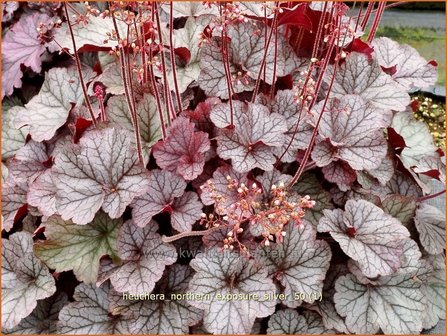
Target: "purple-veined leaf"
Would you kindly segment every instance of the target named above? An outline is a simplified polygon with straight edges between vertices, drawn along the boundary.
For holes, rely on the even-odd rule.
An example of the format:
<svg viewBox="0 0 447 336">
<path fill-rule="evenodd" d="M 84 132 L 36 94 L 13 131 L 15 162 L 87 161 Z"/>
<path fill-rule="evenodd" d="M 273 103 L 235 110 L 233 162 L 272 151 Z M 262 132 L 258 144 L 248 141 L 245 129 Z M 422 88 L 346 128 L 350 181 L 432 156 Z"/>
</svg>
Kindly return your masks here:
<svg viewBox="0 0 447 336">
<path fill-rule="evenodd" d="M 32 182 L 52 165 L 50 157 L 51 157 L 50 150 L 47 144 L 38 142 L 31 140 L 17 151 L 15 157 L 11 161 L 9 167 L 11 175 L 17 181 L 25 181 Z"/>
<path fill-rule="evenodd" d="M 329 210 L 323 210 L 324 216 L 320 219 L 318 227 L 318 232 L 330 232 L 331 236 L 337 241 L 344 252 L 350 257 L 359 263 L 362 271 L 367 277 L 374 277 L 380 275 L 388 275 L 392 273 L 400 267 L 400 259 L 403 244 L 410 234 L 406 228 L 397 220 L 382 211 L 383 210 L 371 203 L 363 200 L 347 200 L 344 213 L 341 209 Z"/>
<path fill-rule="evenodd" d="M 145 146 L 149 148 L 161 138 L 161 123 L 157 111 L 156 98 L 149 94 L 145 94 L 140 101 L 137 102 L 136 107 L 137 118 L 140 129 L 140 134 Z M 130 131 L 134 131 L 131 118 L 126 99 L 123 95 L 118 95 L 110 98 L 107 103 L 106 114 L 110 121 L 118 127 L 118 125 Z"/>
<path fill-rule="evenodd" d="M 379 196 L 383 197 L 387 195 L 391 195 L 395 194 L 410 197 L 418 197 L 422 195 L 422 192 L 419 186 L 415 183 L 413 179 L 402 173 L 395 171 L 393 176 L 383 189 L 382 187 L 378 192 Z"/>
<path fill-rule="evenodd" d="M 203 300 L 192 300 L 188 301 L 191 305 L 204 311 L 204 327 L 212 333 L 227 334 L 242 334 L 250 332 L 256 317 L 265 317 L 274 313 L 275 300 L 265 300 L 264 295 L 272 295 L 277 292 L 272 280 L 268 278 L 266 269 L 255 264 L 254 260 L 249 260 L 234 252 L 222 252 L 218 249 L 212 249 L 196 256 L 191 262 L 191 267 L 197 272 L 191 280 L 188 292 L 197 295 L 202 295 Z M 257 295 L 260 299 L 246 299 L 250 295 Z"/>
<path fill-rule="evenodd" d="M 239 184 L 243 183 L 247 186 L 251 186 L 254 181 L 249 180 L 246 174 L 236 172 L 230 165 L 225 165 L 216 169 L 211 179 L 201 187 L 201 192 L 200 196 L 203 204 L 208 205 L 214 204 L 216 196 L 223 196 L 222 207 L 216 207 L 215 211 L 219 214 L 222 215 L 226 214 L 230 206 L 240 200 L 240 196 L 236 188 L 229 188 L 229 182 L 227 179 L 228 175 L 233 180 L 238 182 Z M 250 216 L 251 212 L 247 211 L 244 215 Z"/>
<path fill-rule="evenodd" d="M 136 198 L 132 204 L 132 216 L 134 221 L 138 226 L 143 227 L 147 225 L 151 220 L 153 216 L 166 210 L 170 207 L 174 199 L 182 196 L 186 187 L 186 182 L 181 177 L 166 171 L 156 169 L 150 172 L 149 184 L 149 188 L 147 192 L 139 197 Z"/>
<path fill-rule="evenodd" d="M 210 41 L 204 46 L 201 49 L 199 58 L 201 71 L 199 75 L 198 82 L 199 86 L 204 90 L 207 96 L 218 97 L 225 99 L 229 98 L 227 79 L 224 66 L 223 67 L 224 62 L 222 50 L 222 39 L 219 37 L 212 37 Z M 235 93 L 240 93 L 244 91 L 251 91 L 254 87 L 254 80 L 246 75 L 237 79 L 232 82 L 232 91 Z M 232 53 L 229 54 L 229 68 L 231 76 L 238 76 L 238 72 L 243 73 L 233 64 Z"/>
<path fill-rule="evenodd" d="M 290 309 L 280 310 L 274 313 L 270 318 L 268 324 L 267 334 L 285 334 L 289 335 L 306 334 L 308 333 L 308 326 L 305 317 L 301 315 L 295 310 L 288 308 Z"/>
<path fill-rule="evenodd" d="M 194 131 L 194 124 L 188 119 L 182 116 L 175 119 L 168 131 L 168 137 L 163 141 L 158 143 L 153 146 L 153 154 L 156 159 L 157 163 L 160 167 L 169 171 L 174 172 L 181 176 L 186 180 L 193 180 L 202 173 L 205 162 L 204 154 L 210 149 L 210 142 L 206 133 Z"/>
<path fill-rule="evenodd" d="M 25 318 L 15 327 L 11 329 L 2 330 L 4 334 L 55 334 L 57 330 L 56 328 L 58 320 L 59 313 L 63 306 L 67 303 L 68 299 L 66 293 L 60 293 L 43 300 L 39 300 L 36 307 L 30 315 Z"/>
<path fill-rule="evenodd" d="M 415 198 L 398 195 L 388 195 L 382 202 L 382 207 L 384 211 L 400 221 L 404 226 L 408 227 L 412 221 L 414 217 L 416 208 L 416 203 Z"/>
<path fill-rule="evenodd" d="M 176 72 L 177 83 L 180 93 L 185 92 L 188 86 L 192 83 L 198 80 L 200 73 L 200 61 L 199 56 L 202 40 L 202 35 L 205 28 L 207 26 L 211 23 L 213 16 L 209 15 L 202 15 L 196 18 L 192 17 L 188 18 L 183 28 L 181 29 L 174 30 L 173 35 L 173 40 L 174 48 L 187 48 L 190 53 L 190 57 L 187 63 L 185 64 L 181 61 L 176 61 L 177 73 Z M 169 61 L 168 74 L 169 86 L 174 89 L 174 78 L 171 64 Z"/>
<path fill-rule="evenodd" d="M 46 73 L 45 80 L 39 93 L 30 100 L 25 106 L 18 111 L 14 121 L 15 127 L 20 128 L 26 125 L 30 127 L 29 131 L 35 141 L 49 140 L 53 137 L 58 128 L 64 125 L 67 120 L 70 111 L 73 105 L 81 105 L 84 99 L 81 85 L 76 67 L 68 68 L 52 68 Z M 94 74 L 92 70 L 86 69 L 83 73 L 83 77 L 86 82 L 93 78 Z"/>
<path fill-rule="evenodd" d="M 413 169 L 416 173 L 430 176 L 439 179 L 445 186 L 446 182 L 446 166 L 442 158 L 436 153 L 434 154 L 430 154 L 422 157 L 419 161 L 416 167 Z"/>
<path fill-rule="evenodd" d="M 296 100 L 294 91 L 290 90 L 282 90 L 277 92 L 274 100 L 264 104 L 269 107 L 272 113 L 276 113 L 285 117 L 288 128 L 285 134 L 285 140 L 282 147 L 275 148 L 274 154 L 279 157 L 284 153 L 285 153 L 281 160 L 283 162 L 294 162 L 296 159 L 298 150 L 307 148 L 309 144 L 313 128 L 309 121 L 309 117 L 305 112 L 299 113 L 299 106 Z M 266 96 L 264 100 L 268 100 Z M 298 127 L 295 126 L 298 122 Z"/>
<path fill-rule="evenodd" d="M 82 283 L 76 287 L 73 297 L 75 301 L 63 307 L 59 315 L 58 333 L 63 334 L 129 334 L 129 318 L 121 315 L 115 315 L 110 312 L 110 302 L 108 296 L 111 286 L 107 283 L 99 287 L 92 285 L 88 285 Z"/>
<path fill-rule="evenodd" d="M 304 316 L 308 325 L 307 334 L 334 334 L 338 333 L 335 330 L 327 328 L 323 323 L 322 317 L 317 313 L 309 310 L 305 310 L 303 313 Z"/>
<path fill-rule="evenodd" d="M 416 215 L 414 218 L 416 228 L 419 233 L 420 242 L 426 251 L 431 254 L 437 254 L 442 253 L 445 248 L 446 241 L 445 234 L 445 224 L 446 218 L 445 213 L 437 208 L 422 202 L 416 210 Z"/>
<path fill-rule="evenodd" d="M 252 1 L 254 2 L 236 2 L 234 3 L 240 11 L 242 15 L 251 17 L 262 18 L 266 17 L 267 18 L 271 18 L 273 14 L 274 2 L 272 1 L 258 2 Z"/>
<path fill-rule="evenodd" d="M 64 221 L 58 215 L 54 215 L 45 220 L 42 225 L 45 227 L 45 232 L 46 240 L 40 241 L 35 244 L 34 249 L 35 255 L 47 265 L 58 272 L 73 270 L 78 280 L 87 283 L 95 283 L 98 276 L 99 262 L 101 257 L 106 255 L 115 256 L 117 252 L 116 249 L 116 241 L 119 228 L 122 223 L 122 219 L 110 219 L 106 214 L 99 212 L 90 224 L 84 225 L 78 225 L 70 221 Z"/>
<path fill-rule="evenodd" d="M 107 33 L 111 34 L 114 29 L 113 21 L 111 17 L 104 17 L 91 15 L 86 15 L 84 6 L 78 6 L 76 12 L 69 8 L 69 14 L 78 17 L 80 11 L 86 19 L 86 22 L 81 22 L 77 24 L 73 24 L 73 19 L 72 22 L 73 35 L 76 42 L 76 46 L 78 50 L 85 48 L 94 47 L 94 50 L 108 50 L 118 45 L 118 41 L 115 39 L 110 39 Z M 73 44 L 67 22 L 63 22 L 61 26 L 54 31 L 54 38 L 58 43 L 58 45 L 72 54 L 73 54 Z M 127 36 L 128 25 L 122 20 L 116 20 L 118 29 L 121 37 Z"/>
<path fill-rule="evenodd" d="M 249 22 L 240 22 L 236 24 L 228 26 L 228 36 L 231 40 L 228 42 L 229 60 L 229 69 L 232 80 L 233 93 L 252 90 L 257 79 L 260 71 L 265 52 L 265 43 L 264 32 L 266 28 L 269 35 L 270 28 L 264 27 L 261 23 Z M 202 48 L 200 56 L 200 63 L 201 71 L 198 82 L 201 88 L 205 91 L 208 96 L 217 96 L 225 99 L 229 97 L 227 82 L 223 59 L 222 48 L 222 39 L 219 33 L 219 36 L 214 36 L 208 44 Z M 302 61 L 298 58 L 282 34 L 278 34 L 276 58 L 275 55 L 275 33 L 272 38 L 265 56 L 266 60 L 262 78 L 270 85 L 279 77 L 287 75 L 291 73 L 302 65 Z M 276 68 L 275 78 L 273 78 L 274 72 Z"/>
<path fill-rule="evenodd" d="M 165 266 L 173 264 L 177 258 L 177 254 L 175 248 L 170 244 L 163 243 L 160 236 L 156 233 L 158 226 L 156 222 L 152 221 L 144 228 L 138 227 L 130 220 L 123 224 L 119 232 L 116 244 L 117 245 L 118 255 L 122 261 L 122 265 L 112 271 L 109 275 L 111 283 L 116 291 L 121 292 L 125 292 L 136 295 L 140 294 L 149 293 L 154 289 L 155 283 L 162 277 Z"/>
<path fill-rule="evenodd" d="M 24 232 L 19 232 L 10 236 L 8 240 L 2 238 L 2 327 L 9 329 L 18 326 L 21 320 L 31 314 L 37 304 L 37 301 L 51 296 L 56 290 L 55 281 L 47 267 L 40 262 L 33 253 L 32 247 L 33 243 L 31 234 Z"/>
<path fill-rule="evenodd" d="M 117 62 L 113 61 L 113 63 L 105 65 L 101 74 L 94 79 L 88 90 L 89 96 L 94 94 L 93 88 L 96 83 L 100 83 L 105 86 L 106 92 L 115 95 L 124 95 L 125 93 L 124 84 L 123 80 L 121 76 L 120 66 Z M 135 80 L 132 84 L 134 85 L 138 85 Z"/>
<path fill-rule="evenodd" d="M 377 333 L 380 329 L 386 334 L 408 334 L 413 333 L 418 334 L 422 329 L 422 322 L 424 318 L 427 299 L 423 292 L 423 283 L 431 273 L 431 267 L 427 262 L 419 259 L 421 255 L 415 242 L 407 240 L 403 252 L 402 268 L 398 271 L 391 275 L 379 277 L 372 281 L 361 275 L 360 280 L 353 274 L 343 275 L 336 280 L 334 299 L 337 312 L 346 318 L 346 324 L 350 332 L 367 334 Z"/>
<path fill-rule="evenodd" d="M 324 139 L 329 139 L 331 142 L 323 142 L 317 143 L 312 154 L 312 158 L 319 167 L 324 166 L 330 162 L 339 159 L 346 161 L 354 170 L 374 169 L 379 167 L 387 152 L 387 148 L 385 139 L 379 129 L 384 126 L 383 122 L 382 111 L 360 97 L 356 95 L 347 95 L 340 98 L 331 99 L 325 110 L 323 112 L 323 116 L 319 125 L 319 135 Z M 315 107 L 315 110 L 321 111 L 323 102 Z"/>
<path fill-rule="evenodd" d="M 77 224 L 86 224 L 92 221 L 97 211 L 101 208 L 112 218 L 119 218 L 135 197 L 144 193 L 149 188 L 149 173 L 139 162 L 132 142 L 132 135 L 128 131 L 112 128 L 113 129 L 95 130 L 88 133 L 81 138 L 79 145 L 66 146 L 63 151 L 56 156 L 53 168 L 53 180 L 57 189 L 56 200 L 56 209 L 63 219 L 71 219 Z"/>
<path fill-rule="evenodd" d="M 35 207 L 45 216 L 50 216 L 56 213 L 56 189 L 55 185 L 53 181 L 53 176 L 51 171 L 47 170 L 38 177 L 36 179 L 34 182 L 30 184 L 28 193 L 26 199 L 28 204 Z"/>
<path fill-rule="evenodd" d="M 164 211 L 170 213 L 171 217 L 171 223 L 174 228 L 179 231 L 190 231 L 193 225 L 200 217 L 202 205 L 195 192 L 184 192 L 186 185 L 185 181 L 180 177 L 167 171 L 156 170 L 152 170 L 150 178 L 149 188 L 148 192 L 136 198 L 132 205 L 133 211 L 133 219 L 138 226 L 143 227 L 150 221 L 153 216 Z"/>
<path fill-rule="evenodd" d="M 433 139 L 427 125 L 421 121 L 416 120 L 411 112 L 408 110 L 395 114 L 391 126 L 400 136 L 402 136 L 405 142 L 405 147 L 399 155 L 399 157 L 406 168 L 410 170 L 412 166 L 417 166 L 420 160 L 425 156 L 429 154 L 435 154 L 437 149 L 433 142 Z"/>
<path fill-rule="evenodd" d="M 289 223 L 285 229 L 286 234 L 282 243 L 277 243 L 270 247 L 263 247 L 258 251 L 259 258 L 266 268 L 270 276 L 274 276 L 282 285 L 286 299 L 282 302 L 290 307 L 295 308 L 303 301 L 311 303 L 318 299 L 323 287 L 323 282 L 331 260 L 331 251 L 329 246 L 325 241 L 316 241 L 316 232 L 310 223 L 304 222 L 304 226 L 296 226 Z M 304 295 L 304 300 L 296 299 L 296 293 Z"/>
<path fill-rule="evenodd" d="M 28 185 L 27 181 L 16 181 L 9 175 L 5 182 L 2 183 L 2 225 L 2 229 L 8 232 L 11 230 L 14 224 L 14 220 L 20 209 L 26 205 L 27 201 L 26 199 L 28 190 Z"/>
<path fill-rule="evenodd" d="M 334 285 L 336 280 L 340 275 L 344 275 L 348 273 L 348 269 L 345 264 L 332 264 L 326 275 L 323 288 L 322 297 L 320 301 L 316 301 L 313 305 L 305 304 L 305 307 L 317 312 L 321 316 L 320 318 L 323 325 L 326 329 L 332 330 L 332 333 L 349 333 L 343 318 L 336 311 L 333 298 L 335 291 Z"/>
<path fill-rule="evenodd" d="M 392 76 L 394 80 L 407 90 L 426 88 L 436 83 L 437 75 L 437 71 L 436 67 L 429 63 L 419 54 L 417 50 L 410 46 L 405 44 L 400 44 L 386 37 L 381 37 L 373 40 L 371 44 L 374 49 L 374 56 L 382 67 L 387 68 L 396 67 L 396 72 Z"/>
<path fill-rule="evenodd" d="M 355 94 L 359 95 L 365 100 L 370 102 L 377 107 L 386 110 L 404 111 L 410 102 L 410 98 L 406 91 L 388 75 L 384 73 L 379 64 L 376 60 L 369 60 L 367 55 L 360 53 L 354 52 L 349 54 L 344 63 L 336 70 L 335 79 L 330 96 L 340 98 L 345 95 Z M 330 66 L 325 77 L 326 84 L 330 82 L 335 67 Z"/>
<path fill-rule="evenodd" d="M 163 300 L 160 296 L 158 300 L 123 300 L 123 295 L 112 291 L 109 297 L 111 302 L 110 309 L 113 314 L 118 314 L 131 317 L 130 330 L 132 334 L 186 334 L 189 330 L 188 326 L 195 324 L 202 319 L 202 312 L 198 309 L 189 305 L 183 297 L 193 274 L 192 269 L 186 265 L 176 264 L 167 268 L 163 277 L 157 284 L 152 294 L 164 295 Z"/>
<path fill-rule="evenodd" d="M 374 184 L 378 183 L 383 186 L 387 184 L 391 179 L 394 173 L 394 163 L 391 157 L 387 155 L 382 161 L 379 167 L 375 169 L 371 169 L 363 171 L 356 171 L 358 181 L 362 186 L 363 188 L 367 189 L 371 189 Z"/>
<path fill-rule="evenodd" d="M 445 294 L 446 296 L 445 261 L 445 257 L 442 253 L 438 255 L 429 255 L 426 259 L 434 269 L 422 286 L 422 291 L 427 300 L 426 312 L 424 313 L 423 328 L 429 328 L 433 327 L 438 323 L 439 319 L 445 319 L 446 307 Z"/>
<path fill-rule="evenodd" d="M 306 209 L 306 213 L 304 218 L 312 224 L 316 228 L 318 224 L 319 219 L 323 216 L 322 210 L 327 209 L 332 209 L 335 207 L 331 201 L 331 197 L 330 193 L 323 189 L 320 183 L 315 175 L 306 172 L 294 186 L 294 190 L 302 197 L 309 195 L 311 200 L 315 200 L 315 204 L 311 209 Z"/>
<path fill-rule="evenodd" d="M 38 37 L 38 31 L 36 30 L 41 22 L 46 24 L 50 21 L 50 17 L 46 14 L 35 12 L 31 14 L 22 15 L 20 19 L 8 30 L 2 39 L 2 97 L 12 95 L 14 88 L 22 88 L 22 74 L 21 65 L 29 67 L 36 73 L 40 73 L 42 60 L 40 56 L 46 49 L 45 43 L 41 42 Z"/>
<path fill-rule="evenodd" d="M 19 129 L 14 127 L 13 120 L 15 116 L 21 109 L 21 102 L 14 99 L 5 98 L 2 103 L 2 147 L 1 145 L 2 160 L 8 159 L 14 156 L 17 151 L 25 144 L 25 141 L 29 131 L 29 127 L 25 126 Z"/>
<path fill-rule="evenodd" d="M 275 162 L 275 157 L 273 151 L 275 147 L 281 147 L 285 141 L 284 134 L 287 130 L 285 119 L 280 115 L 276 113 L 270 113 L 267 107 L 263 105 L 255 103 L 246 103 L 238 101 L 233 101 L 233 129 L 226 129 L 231 123 L 231 113 L 229 104 L 219 104 L 211 112 L 211 119 L 216 126 L 222 129 L 218 139 L 218 147 L 217 152 L 219 156 L 225 159 L 231 159 L 234 170 L 242 173 L 247 172 L 256 167 L 268 171 L 272 170 Z"/>
<path fill-rule="evenodd" d="M 329 182 L 336 183 L 340 190 L 345 191 L 349 190 L 351 185 L 355 182 L 356 176 L 356 171 L 350 167 L 350 165 L 344 161 L 340 160 L 338 161 L 332 162 L 328 165 L 323 167 L 322 170 L 324 176 Z"/>
</svg>

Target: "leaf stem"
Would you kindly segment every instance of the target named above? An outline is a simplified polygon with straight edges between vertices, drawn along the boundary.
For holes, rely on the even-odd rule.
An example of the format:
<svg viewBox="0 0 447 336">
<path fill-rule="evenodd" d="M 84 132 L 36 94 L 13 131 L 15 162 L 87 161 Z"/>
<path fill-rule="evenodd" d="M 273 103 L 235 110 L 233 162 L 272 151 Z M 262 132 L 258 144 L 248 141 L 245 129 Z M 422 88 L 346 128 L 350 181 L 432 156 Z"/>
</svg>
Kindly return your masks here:
<svg viewBox="0 0 447 336">
<path fill-rule="evenodd" d="M 417 202 L 421 202 L 438 197 L 439 196 L 440 196 L 446 192 L 446 190 L 442 190 L 444 191 L 441 191 L 437 193 L 429 195 L 423 197 L 417 198 Z"/>
<path fill-rule="evenodd" d="M 173 1 L 171 1 L 170 4 L 170 16 L 169 29 L 170 49 L 170 53 L 171 65 L 173 73 L 173 77 L 175 89 L 175 94 L 177 102 L 177 112 L 181 112 L 182 110 L 182 104 L 180 96 L 180 94 L 178 86 L 177 74 L 175 58 L 174 52 L 173 33 Z"/>
<path fill-rule="evenodd" d="M 66 2 L 64 2 L 64 7 L 71 38 L 74 50 L 74 56 L 77 69 L 81 86 L 83 91 L 84 98 L 93 124 L 95 128 L 97 127 L 97 123 L 95 117 L 92 106 L 89 99 L 87 92 L 87 89 L 84 80 L 82 72 L 82 69 L 78 53 L 71 23 Z"/>
</svg>

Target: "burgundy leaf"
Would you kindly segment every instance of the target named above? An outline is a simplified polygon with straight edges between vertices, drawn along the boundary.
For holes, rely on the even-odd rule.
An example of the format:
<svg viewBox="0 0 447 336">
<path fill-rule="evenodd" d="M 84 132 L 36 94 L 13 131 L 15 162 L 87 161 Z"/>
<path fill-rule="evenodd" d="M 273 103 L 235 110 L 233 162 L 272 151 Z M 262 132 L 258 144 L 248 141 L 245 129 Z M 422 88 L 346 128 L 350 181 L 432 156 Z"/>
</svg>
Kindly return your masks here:
<svg viewBox="0 0 447 336">
<path fill-rule="evenodd" d="M 48 23 L 50 19 L 48 15 L 36 12 L 32 14 L 23 15 L 17 23 L 16 23 L 7 31 L 2 40 L 2 97 L 5 95 L 10 96 L 13 92 L 14 88 L 22 88 L 22 83 L 21 79 L 22 77 L 21 64 L 30 67 L 35 73 L 40 73 L 42 62 L 40 56 L 45 50 L 45 44 L 39 40 L 37 29 L 40 23 Z"/>
<path fill-rule="evenodd" d="M 168 137 L 163 141 L 158 143 L 153 146 L 153 153 L 158 165 L 162 168 L 178 174 L 187 180 L 193 180 L 202 173 L 205 162 L 204 154 L 210 149 L 210 142 L 206 133 L 194 131 L 194 125 L 191 121 L 184 117 L 180 116 L 174 121 L 169 129 Z"/>
</svg>

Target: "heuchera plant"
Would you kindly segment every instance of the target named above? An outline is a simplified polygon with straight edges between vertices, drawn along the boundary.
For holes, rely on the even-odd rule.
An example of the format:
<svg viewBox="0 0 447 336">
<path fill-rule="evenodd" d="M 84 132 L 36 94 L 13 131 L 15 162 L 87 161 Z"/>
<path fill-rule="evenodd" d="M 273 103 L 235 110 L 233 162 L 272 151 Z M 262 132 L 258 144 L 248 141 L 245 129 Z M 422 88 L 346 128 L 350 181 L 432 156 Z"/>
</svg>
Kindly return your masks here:
<svg viewBox="0 0 447 336">
<path fill-rule="evenodd" d="M 432 178 L 445 184 L 444 153 L 436 148 L 426 125 L 415 119 L 409 93 L 436 82 L 436 62 L 423 59 L 412 47 L 374 36 L 387 4 L 360 2 L 354 16 L 348 16 L 348 6 L 338 2 L 123 2 L 95 3 L 3 3 L 2 78 L 2 325 L 4 333 L 130 334 L 224 334 L 417 333 L 436 325 L 445 315 L 445 213 L 425 202 L 443 193 L 431 192 Z"/>
</svg>

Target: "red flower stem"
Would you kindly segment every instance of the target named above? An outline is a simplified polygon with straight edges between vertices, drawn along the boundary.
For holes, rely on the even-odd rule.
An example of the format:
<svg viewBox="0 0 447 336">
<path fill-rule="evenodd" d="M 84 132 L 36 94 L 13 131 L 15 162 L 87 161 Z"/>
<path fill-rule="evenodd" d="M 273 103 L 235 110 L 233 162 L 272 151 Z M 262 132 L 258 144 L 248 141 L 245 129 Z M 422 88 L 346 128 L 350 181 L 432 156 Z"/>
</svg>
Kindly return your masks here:
<svg viewBox="0 0 447 336">
<path fill-rule="evenodd" d="M 154 95 L 156 99 L 157 106 L 157 110 L 159 117 L 160 122 L 162 131 L 162 139 L 164 140 L 167 136 L 167 134 L 165 122 L 164 118 L 162 105 L 155 78 L 153 71 L 152 56 L 152 52 L 150 49 L 149 70 L 149 77 L 151 81 L 151 84 Z"/>
<path fill-rule="evenodd" d="M 274 99 L 273 98 L 275 91 L 276 78 L 277 66 L 278 45 L 278 30 L 277 26 L 273 29 L 275 29 L 275 36 L 274 53 L 273 72 L 273 81 L 270 90 L 270 99 Z M 264 70 L 264 83 L 265 81 L 265 74 L 266 72 Z"/>
<path fill-rule="evenodd" d="M 95 128 L 97 127 L 97 123 L 95 117 L 92 106 L 89 99 L 87 92 L 87 89 L 84 80 L 82 72 L 82 69 L 77 49 L 76 42 L 74 36 L 72 27 L 70 21 L 69 13 L 68 12 L 67 3 L 64 2 L 64 6 L 67 22 L 69 29 L 72 42 L 74 51 L 74 55 L 76 66 L 78 72 L 79 78 L 83 93 L 84 97 L 92 122 Z"/>
<path fill-rule="evenodd" d="M 170 16 L 169 29 L 170 37 L 169 35 L 170 41 L 170 52 L 171 64 L 173 73 L 173 77 L 175 89 L 175 94 L 177 102 L 178 112 L 182 112 L 182 104 L 179 91 L 177 77 L 177 73 L 175 59 L 174 51 L 173 36 L 173 1 L 171 1 L 170 4 Z"/>
<path fill-rule="evenodd" d="M 437 193 L 429 195 L 423 197 L 417 198 L 417 202 L 421 202 L 438 197 L 439 196 L 440 196 L 446 192 L 446 190 L 442 190 L 444 191 L 441 191 Z"/>
<path fill-rule="evenodd" d="M 153 10 L 154 11 L 157 24 L 157 29 L 160 48 L 159 52 L 161 56 L 162 64 L 162 72 L 164 84 L 164 91 L 165 105 L 168 115 L 171 115 L 173 121 L 176 117 L 176 113 L 172 108 L 171 93 L 168 82 L 166 70 L 166 64 L 164 52 L 163 38 L 162 37 L 160 20 L 156 2 L 152 2 Z"/>
<path fill-rule="evenodd" d="M 373 2 L 369 2 L 368 5 L 365 15 L 362 20 L 361 27 L 363 31 L 364 31 L 367 25 L 372 11 L 375 5 L 375 3 Z"/>
<path fill-rule="evenodd" d="M 129 80 L 128 75 L 131 76 L 126 71 L 126 61 L 125 52 L 124 48 L 120 42 L 120 36 L 115 16 L 114 10 L 111 15 L 118 42 L 119 52 L 119 57 L 121 68 L 121 75 L 122 75 L 125 92 L 126 100 L 130 114 L 133 127 L 135 131 L 136 146 L 138 158 L 140 163 L 144 166 L 144 158 L 143 158 L 141 141 L 139 127 L 136 110 L 135 109 L 133 97 L 131 95 Z"/>
<path fill-rule="evenodd" d="M 230 126 L 232 127 L 234 124 L 234 115 L 233 100 L 232 95 L 233 97 L 233 92 L 229 61 L 228 44 L 228 40 L 225 27 L 224 26 L 221 34 L 222 42 L 221 49 L 222 53 L 224 68 L 226 78 L 228 94 L 229 98 L 230 116 Z M 222 5 L 221 2 L 219 8 L 221 17 L 222 15 Z M 225 13 L 224 25 L 226 21 L 226 15 Z"/>
<path fill-rule="evenodd" d="M 269 47 L 273 33 L 275 27 L 277 27 L 278 19 L 278 10 L 275 10 L 274 14 L 273 23 L 271 28 L 269 34 L 266 45 L 265 46 L 264 53 L 260 68 L 256 82 L 251 102 L 254 103 L 259 90 L 260 83 L 263 70 L 266 64 L 266 60 Z M 277 3 L 276 1 L 275 6 L 275 8 Z M 275 81 L 274 77 L 272 80 Z"/>
<path fill-rule="evenodd" d="M 310 142 L 306 150 L 302 161 L 297 171 L 291 181 L 289 182 L 288 187 L 293 186 L 298 180 L 301 176 L 304 171 L 312 149 L 313 145 L 315 141 L 319 126 L 320 123 L 329 98 L 331 89 L 334 82 L 335 78 L 337 63 L 334 63 L 334 66 L 331 81 L 329 87 L 327 91 L 328 93 L 325 98 L 322 108 L 317 120 L 314 130 L 313 130 Z M 335 45 L 335 41 L 338 40 L 340 30 L 338 30 L 337 34 L 333 36 L 329 42 L 330 46 L 324 60 L 324 64 L 322 68 L 315 88 L 315 92 L 318 92 L 321 86 L 323 78 L 333 50 Z M 316 95 L 315 95 L 309 107 L 311 109 L 316 99 Z"/>
<path fill-rule="evenodd" d="M 380 2 L 378 6 L 378 10 L 375 16 L 374 21 L 368 36 L 367 41 L 369 43 L 372 41 L 376 32 L 382 16 L 385 9 L 386 2 Z"/>
<path fill-rule="evenodd" d="M 324 3 L 323 10 L 321 15 L 320 18 L 319 22 L 316 36 L 315 41 L 313 48 L 312 55 L 313 58 L 317 58 L 318 54 L 318 50 L 319 44 L 321 41 L 321 36 L 324 24 L 324 21 L 326 16 L 327 4 L 329 3 L 325 2 Z"/>
</svg>

